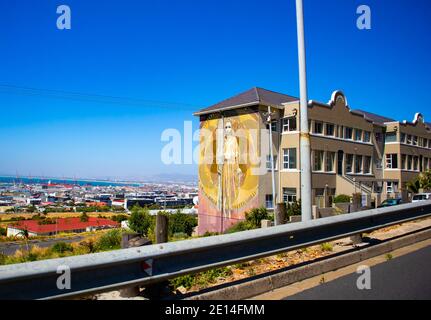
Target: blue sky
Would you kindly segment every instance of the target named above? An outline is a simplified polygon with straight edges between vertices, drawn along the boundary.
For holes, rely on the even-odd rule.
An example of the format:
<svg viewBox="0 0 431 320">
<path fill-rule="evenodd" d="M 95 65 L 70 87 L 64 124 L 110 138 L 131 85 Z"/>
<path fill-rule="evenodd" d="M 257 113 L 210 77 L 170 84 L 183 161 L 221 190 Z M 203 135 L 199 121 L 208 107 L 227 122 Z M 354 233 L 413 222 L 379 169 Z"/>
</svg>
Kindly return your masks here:
<svg viewBox="0 0 431 320">
<path fill-rule="evenodd" d="M 168 128 L 182 129 L 184 121 L 193 121 L 196 129 L 198 123 L 192 112 L 255 86 L 295 95 L 299 95 L 296 28 L 294 0 L 259 0 L 237 1 L 215 0 L 163 0 L 153 1 L 137 0 L 107 1 L 95 0 L 31 1 L 0 1 L 0 173 L 28 175 L 95 177 L 135 177 L 163 173 L 196 174 L 196 165 L 166 166 L 160 160 L 162 131 Z M 344 91 L 352 108 L 361 108 L 401 120 L 412 120 L 415 111 L 421 111 L 427 121 L 431 121 L 431 108 L 426 104 L 431 90 L 430 38 L 431 24 L 431 3 L 427 0 L 372 1 L 328 0 L 304 0 L 309 88 L 309 99 L 327 102 L 335 88 Z M 67 95 L 15 89 L 4 85 L 122 97 L 146 100 L 136 105 L 127 104 L 124 100 L 94 99 L 72 99 Z M 56 27 L 56 8 L 63 3 L 69 5 L 72 12 L 72 29 L 60 31 Z M 369 5 L 372 13 L 372 30 L 356 29 L 356 8 L 363 3 Z M 149 101 L 162 101 L 170 103 L 153 103 Z"/>
</svg>

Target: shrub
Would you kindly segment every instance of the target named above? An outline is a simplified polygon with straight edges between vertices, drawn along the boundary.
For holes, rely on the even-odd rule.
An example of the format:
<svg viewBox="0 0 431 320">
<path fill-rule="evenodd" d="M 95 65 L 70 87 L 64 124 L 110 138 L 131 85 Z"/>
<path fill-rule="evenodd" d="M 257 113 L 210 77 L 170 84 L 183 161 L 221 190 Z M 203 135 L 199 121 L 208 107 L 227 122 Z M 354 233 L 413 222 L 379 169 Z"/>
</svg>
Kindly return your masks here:
<svg viewBox="0 0 431 320">
<path fill-rule="evenodd" d="M 335 197 L 334 196 L 333 203 L 350 203 L 351 197 L 347 195 L 343 194 L 341 194 L 339 195 Z"/>
<path fill-rule="evenodd" d="M 191 236 L 194 230 L 198 223 L 196 216 L 192 215 L 184 214 L 178 211 L 176 213 L 168 215 L 168 232 L 171 237 L 175 234 L 180 233 L 186 234 L 187 236 Z"/>
<path fill-rule="evenodd" d="M 117 222 L 120 223 L 123 221 L 128 220 L 128 216 L 123 214 L 118 214 L 120 215 L 116 215 L 111 218 L 112 220 Z"/>
<path fill-rule="evenodd" d="M 110 230 L 102 235 L 98 240 L 96 244 L 96 246 L 97 250 L 104 251 L 116 249 L 120 249 L 121 247 L 122 232 L 121 229 L 112 229 L 114 230 Z"/>
<path fill-rule="evenodd" d="M 331 243 L 324 243 L 320 245 L 322 246 L 321 247 L 322 251 L 333 251 L 333 247 Z"/>
<path fill-rule="evenodd" d="M 301 202 L 302 201 L 298 200 L 297 201 L 290 203 L 287 204 L 287 217 L 298 215 L 301 215 Z"/>
<path fill-rule="evenodd" d="M 235 224 L 226 230 L 225 233 L 231 233 L 243 231 L 260 228 L 261 226 L 261 221 L 265 219 L 271 220 L 273 219 L 269 214 L 266 208 L 262 207 L 260 208 L 255 208 L 245 213 L 245 221 L 242 221 Z"/>
<path fill-rule="evenodd" d="M 153 231 L 155 224 L 155 218 L 149 214 L 149 210 L 145 208 L 141 208 L 140 206 L 134 206 L 131 211 L 132 211 L 131 215 L 129 219 L 129 225 L 130 229 L 142 235 L 148 236 Z"/>
<path fill-rule="evenodd" d="M 73 248 L 71 244 L 64 242 L 56 242 L 51 248 L 52 251 L 56 253 L 62 254 L 66 252 L 72 252 L 73 250 Z"/>
<path fill-rule="evenodd" d="M 206 237 L 219 235 L 219 233 L 217 232 L 212 232 L 206 231 L 202 236 L 202 237 Z"/>
<path fill-rule="evenodd" d="M 6 236 L 7 234 L 7 229 L 2 227 L 0 227 L 0 236 Z"/>
<path fill-rule="evenodd" d="M 224 232 L 227 233 L 232 233 L 244 231 L 253 229 L 249 222 L 247 221 L 242 221 L 233 225 Z"/>
<path fill-rule="evenodd" d="M 194 285 L 195 281 L 195 277 L 191 275 L 184 275 L 186 276 L 181 276 L 173 279 L 169 281 L 171 287 L 175 289 L 182 286 L 183 287 L 187 289 L 189 289 Z"/>
<path fill-rule="evenodd" d="M 2 265 L 6 264 L 7 256 L 2 252 L 0 252 L 0 265 Z"/>
<path fill-rule="evenodd" d="M 88 240 L 80 242 L 79 245 L 88 253 L 93 253 L 97 251 L 96 244 L 94 240 L 92 239 L 88 239 Z"/>
<path fill-rule="evenodd" d="M 80 216 L 80 221 L 83 222 L 87 222 L 89 221 L 89 217 L 84 211 Z"/>
<path fill-rule="evenodd" d="M 259 208 L 255 208 L 245 213 L 245 217 L 247 222 L 249 223 L 252 228 L 260 228 L 261 226 L 261 220 L 265 220 L 266 219 L 271 220 L 271 218 L 268 213 L 267 209 L 263 207 Z"/>
</svg>

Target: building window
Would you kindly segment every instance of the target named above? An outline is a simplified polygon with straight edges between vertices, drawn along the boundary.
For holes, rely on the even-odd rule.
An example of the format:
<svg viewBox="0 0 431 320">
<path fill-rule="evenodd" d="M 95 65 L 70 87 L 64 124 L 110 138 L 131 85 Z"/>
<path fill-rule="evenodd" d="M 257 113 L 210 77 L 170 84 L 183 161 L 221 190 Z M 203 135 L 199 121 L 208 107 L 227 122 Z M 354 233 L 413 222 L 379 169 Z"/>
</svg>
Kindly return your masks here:
<svg viewBox="0 0 431 320">
<path fill-rule="evenodd" d="M 389 193 L 394 193 L 398 192 L 398 182 L 387 182 L 386 185 L 386 192 Z"/>
<path fill-rule="evenodd" d="M 362 141 L 362 130 L 358 129 L 355 129 L 355 141 Z"/>
<path fill-rule="evenodd" d="M 344 126 L 338 126 L 338 136 L 339 138 L 343 138 L 344 136 Z"/>
<path fill-rule="evenodd" d="M 353 172 L 352 168 L 353 170 L 353 155 L 351 154 L 346 154 L 346 160 L 345 167 L 346 173 L 351 173 Z"/>
<path fill-rule="evenodd" d="M 297 122 L 296 117 L 290 117 L 288 118 L 284 118 L 283 121 L 283 132 L 294 131 L 298 130 L 297 129 Z"/>
<path fill-rule="evenodd" d="M 390 132 L 386 133 L 385 141 L 388 143 L 391 142 L 396 142 L 397 139 L 396 132 Z"/>
<path fill-rule="evenodd" d="M 321 122 L 316 122 L 318 121 L 314 122 L 314 133 L 317 134 L 323 134 L 323 123 Z"/>
<path fill-rule="evenodd" d="M 369 156 L 365 156 L 364 158 L 363 169 L 363 173 L 366 174 L 370 174 L 371 172 L 371 157 Z"/>
<path fill-rule="evenodd" d="M 421 148 L 423 145 L 424 139 L 422 137 L 418 137 L 418 144 Z"/>
<path fill-rule="evenodd" d="M 272 121 L 271 124 L 271 128 L 272 132 L 277 132 L 277 121 Z M 269 130 L 270 128 L 269 129 L 269 124 L 266 124 L 266 129 Z"/>
<path fill-rule="evenodd" d="M 326 152 L 326 156 L 325 163 L 326 168 L 325 168 L 327 172 L 334 172 L 334 166 L 335 156 L 335 152 Z"/>
<path fill-rule="evenodd" d="M 428 146 L 428 139 L 424 138 L 423 141 L 423 147 L 427 148 Z"/>
<path fill-rule="evenodd" d="M 265 198 L 265 202 L 266 208 L 270 209 L 274 208 L 273 203 L 273 195 L 271 194 L 267 194 Z"/>
<path fill-rule="evenodd" d="M 370 141 L 370 138 L 371 136 L 369 131 L 364 131 L 364 137 L 363 141 L 367 143 L 371 142 Z"/>
<path fill-rule="evenodd" d="M 407 144 L 412 144 L 412 136 L 411 135 L 407 135 Z"/>
<path fill-rule="evenodd" d="M 402 143 L 406 143 L 406 134 L 405 133 L 401 133 L 400 138 L 400 142 Z"/>
<path fill-rule="evenodd" d="M 394 169 L 398 168 L 398 165 L 397 154 L 386 154 L 386 168 L 389 169 Z"/>
<path fill-rule="evenodd" d="M 286 203 L 293 203 L 297 201 L 296 189 L 294 188 L 283 188 L 283 201 Z"/>
<path fill-rule="evenodd" d="M 414 156 L 413 159 L 414 168 L 412 169 L 415 171 L 419 171 L 419 165 L 418 167 L 419 162 L 419 158 L 418 156 Z"/>
<path fill-rule="evenodd" d="M 316 171 L 322 171 L 323 169 L 323 164 L 324 152 L 319 150 L 314 150 L 313 165 L 313 170 Z"/>
<path fill-rule="evenodd" d="M 401 157 L 401 169 L 407 169 L 407 158 L 405 154 L 402 154 Z"/>
<path fill-rule="evenodd" d="M 362 173 L 362 155 L 356 155 L 355 158 L 355 173 Z"/>
<path fill-rule="evenodd" d="M 271 156 L 269 155 L 267 155 L 266 160 L 266 166 L 267 170 L 272 170 L 271 161 Z M 275 170 L 279 169 L 277 167 L 277 157 L 275 154 L 273 157 L 274 166 L 274 170 Z"/>
<path fill-rule="evenodd" d="M 353 129 L 349 127 L 345 127 L 345 133 L 344 138 L 350 140 L 354 139 L 353 138 Z"/>
<path fill-rule="evenodd" d="M 418 145 L 418 137 L 416 136 L 412 136 L 412 143 L 415 147 L 416 146 Z"/>
<path fill-rule="evenodd" d="M 412 155 L 408 155 L 407 162 L 407 170 L 412 170 L 413 166 L 413 159 Z"/>
<path fill-rule="evenodd" d="M 283 168 L 286 169 L 296 169 L 296 148 L 291 148 L 287 149 L 283 149 Z"/>
<path fill-rule="evenodd" d="M 329 136 L 334 136 L 334 125 L 332 124 L 327 123 L 326 126 L 326 135 Z"/>
<path fill-rule="evenodd" d="M 377 132 L 376 134 L 375 132 L 375 138 L 377 142 L 382 142 L 382 134 Z"/>
</svg>

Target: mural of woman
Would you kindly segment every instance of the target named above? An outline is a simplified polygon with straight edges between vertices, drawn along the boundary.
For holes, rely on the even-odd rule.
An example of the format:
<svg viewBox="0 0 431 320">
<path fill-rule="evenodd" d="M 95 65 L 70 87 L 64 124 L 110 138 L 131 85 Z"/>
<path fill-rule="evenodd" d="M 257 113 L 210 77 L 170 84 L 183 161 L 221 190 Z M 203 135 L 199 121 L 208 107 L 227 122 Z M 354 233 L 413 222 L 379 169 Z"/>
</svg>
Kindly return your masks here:
<svg viewBox="0 0 431 320">
<path fill-rule="evenodd" d="M 243 177 L 243 173 L 239 165 L 240 154 L 239 145 L 232 126 L 232 122 L 228 120 L 225 125 L 223 152 L 223 165 L 219 167 L 222 171 L 220 173 L 222 185 L 223 213 L 225 217 L 231 218 L 231 214 L 234 207 L 235 200 L 237 199 Z"/>
</svg>

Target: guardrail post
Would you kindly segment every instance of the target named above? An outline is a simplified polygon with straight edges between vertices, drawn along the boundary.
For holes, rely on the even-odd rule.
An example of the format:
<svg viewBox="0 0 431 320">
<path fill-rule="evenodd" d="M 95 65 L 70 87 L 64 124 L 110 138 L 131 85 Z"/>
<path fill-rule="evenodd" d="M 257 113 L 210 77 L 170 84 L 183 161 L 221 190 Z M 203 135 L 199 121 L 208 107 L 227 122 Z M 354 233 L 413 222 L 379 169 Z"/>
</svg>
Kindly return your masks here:
<svg viewBox="0 0 431 320">
<path fill-rule="evenodd" d="M 151 244 L 151 243 L 152 242 L 147 239 L 143 238 L 137 233 L 123 233 L 122 236 L 122 241 L 121 245 L 123 249 L 133 247 L 146 245 Z M 140 287 L 138 286 L 135 286 L 126 288 L 119 290 L 120 294 L 120 296 L 125 298 L 138 296 L 140 293 Z"/>
<path fill-rule="evenodd" d="M 352 197 L 352 203 L 350 213 L 360 211 L 361 205 L 361 194 L 355 193 Z M 350 241 L 351 240 L 353 245 L 358 245 L 362 243 L 363 243 L 362 236 L 362 234 L 360 233 L 350 237 Z"/>
<path fill-rule="evenodd" d="M 164 243 L 168 243 L 168 216 L 162 212 L 158 212 L 156 218 L 155 235 L 157 244 Z M 145 287 L 144 292 L 145 297 L 152 299 L 159 299 L 163 292 L 168 290 L 169 281 L 163 281 L 158 283 L 152 284 Z"/>
<path fill-rule="evenodd" d="M 163 243 L 168 242 L 168 218 L 165 214 L 161 213 L 158 213 L 156 217 L 156 228 L 155 232 L 156 236 L 156 243 Z"/>
</svg>

